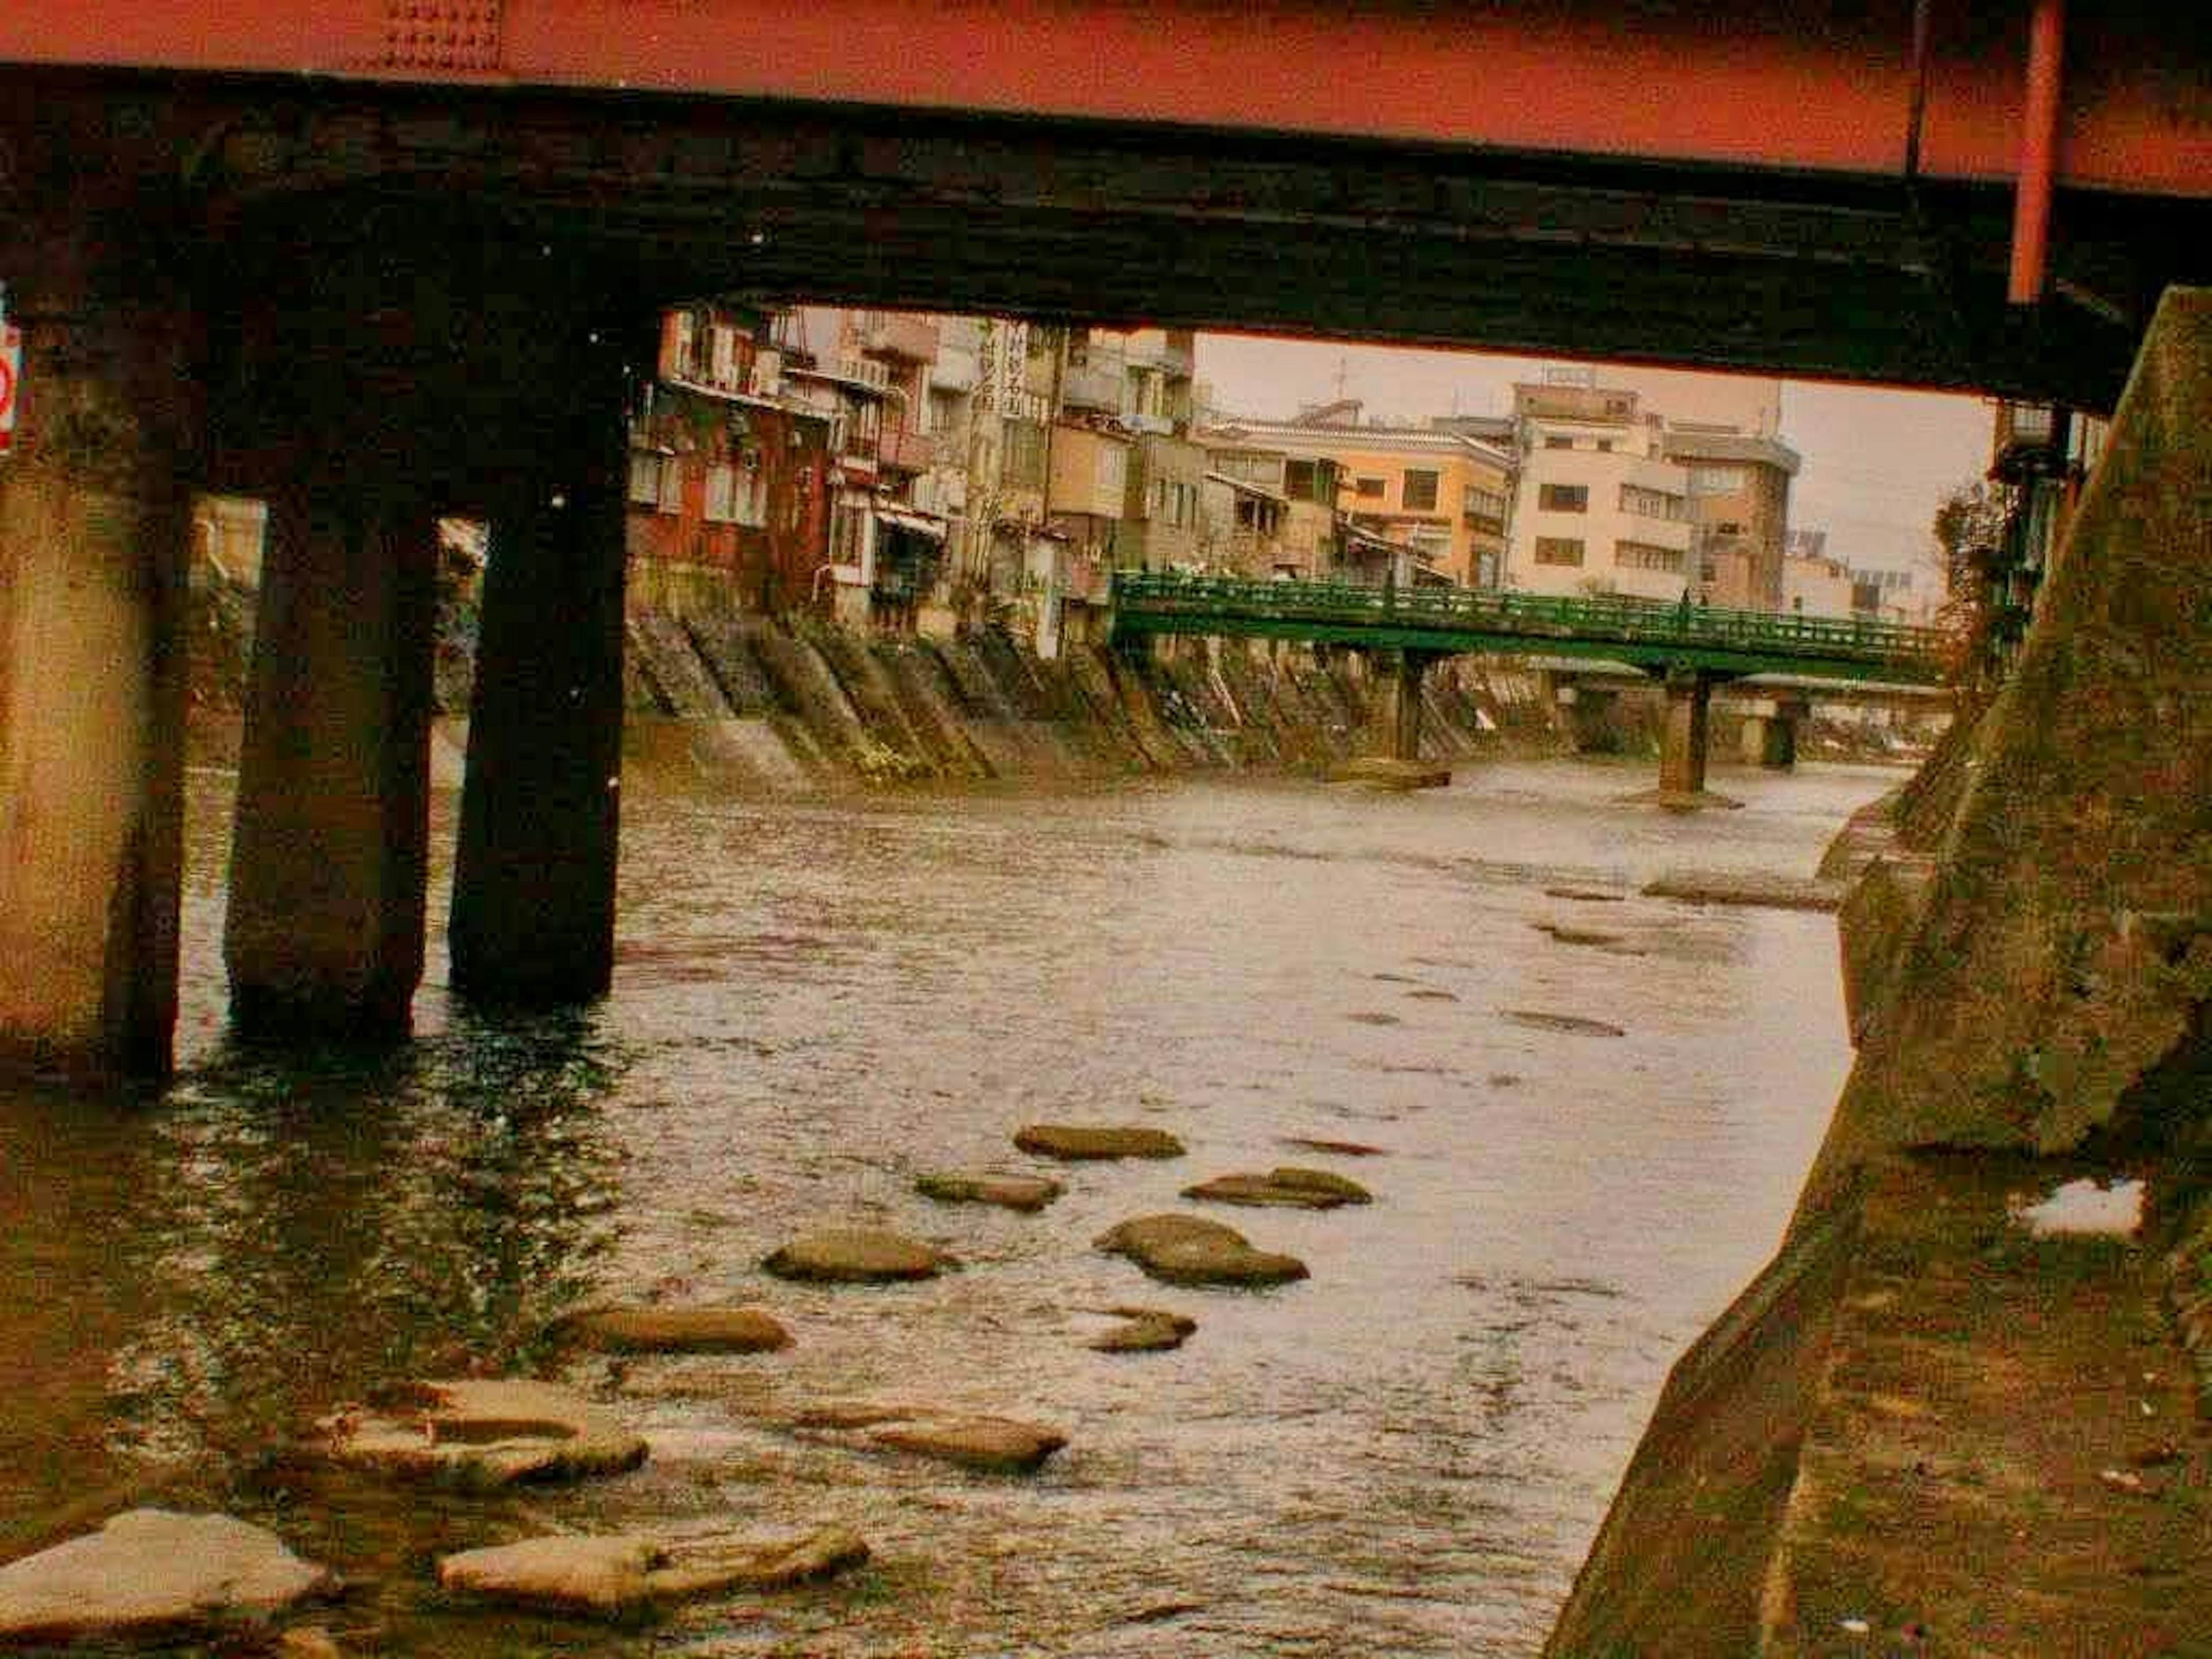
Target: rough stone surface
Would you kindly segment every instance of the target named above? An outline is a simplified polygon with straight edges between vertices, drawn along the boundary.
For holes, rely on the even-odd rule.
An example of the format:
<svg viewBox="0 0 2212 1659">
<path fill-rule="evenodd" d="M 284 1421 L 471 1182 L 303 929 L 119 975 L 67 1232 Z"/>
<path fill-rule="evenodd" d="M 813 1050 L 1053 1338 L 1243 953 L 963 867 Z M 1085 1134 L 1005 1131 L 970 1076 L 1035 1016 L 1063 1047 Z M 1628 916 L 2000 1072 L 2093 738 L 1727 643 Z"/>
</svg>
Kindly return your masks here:
<svg viewBox="0 0 2212 1659">
<path fill-rule="evenodd" d="M 347 1409 L 324 1421 L 324 1449 L 333 1461 L 396 1476 L 442 1480 L 469 1488 L 494 1488 L 526 1481 L 564 1480 L 632 1469 L 647 1458 L 647 1443 L 605 1410 L 564 1387 L 529 1380 L 428 1381 L 399 1391 L 387 1403 Z"/>
<path fill-rule="evenodd" d="M 1197 1321 L 1170 1311 L 1136 1306 L 1119 1306 L 1105 1311 L 1122 1322 L 1091 1339 L 1085 1346 L 1098 1352 L 1115 1353 L 1164 1352 L 1179 1348 L 1197 1329 Z"/>
<path fill-rule="evenodd" d="M 1184 1156 L 1186 1149 L 1177 1137 L 1159 1129 L 1140 1127 L 1029 1125 L 1018 1131 L 1013 1142 L 1021 1151 L 1068 1161 L 1114 1159 L 1132 1158 L 1164 1158 Z"/>
<path fill-rule="evenodd" d="M 1371 1202 L 1372 1194 L 1358 1183 L 1329 1172 L 1282 1165 L 1265 1175 L 1237 1174 L 1223 1176 L 1183 1189 L 1184 1198 L 1251 1206 L 1326 1209 Z"/>
<path fill-rule="evenodd" d="M 1005 1474 L 1032 1472 L 1067 1443 L 1067 1436 L 1054 1429 L 1010 1419 L 927 1406 L 834 1403 L 811 1408 L 799 1416 L 794 1425 L 803 1429 L 859 1431 L 869 1445 L 932 1457 L 979 1471 Z"/>
<path fill-rule="evenodd" d="M 213 1632 L 235 1624 L 258 1622 L 335 1587 L 326 1570 L 296 1557 L 271 1533 L 228 1516 L 143 1509 L 115 1516 L 99 1530 L 0 1568 L 0 1648 L 63 1645 L 83 1641 L 170 1639 Z"/>
<path fill-rule="evenodd" d="M 878 1283 L 926 1279 L 956 1264 L 952 1257 L 927 1244 L 886 1231 L 868 1229 L 832 1229 L 805 1235 L 772 1253 L 762 1264 L 769 1272 L 790 1279 L 839 1283 Z"/>
<path fill-rule="evenodd" d="M 917 1192 L 939 1201 L 981 1203 L 1030 1212 L 1042 1210 L 1062 1194 L 1064 1189 L 1060 1183 L 1042 1177 L 990 1174 L 934 1173 L 920 1176 L 915 1183 Z"/>
<path fill-rule="evenodd" d="M 714 1537 L 662 1540 L 639 1535 L 543 1537 L 447 1556 L 438 1564 L 441 1587 L 526 1606 L 612 1618 L 661 1602 L 742 1589 L 765 1590 L 828 1577 L 867 1560 L 869 1547 L 845 1527 L 829 1527 L 790 1539 L 763 1542 Z"/>
<path fill-rule="evenodd" d="M 604 1352 L 640 1353 L 668 1352 L 746 1353 L 781 1350 L 791 1345 L 791 1334 L 780 1321 L 762 1310 L 741 1307 L 624 1307 L 594 1310 L 571 1316 L 561 1323 L 562 1333 L 584 1345 Z"/>
<path fill-rule="evenodd" d="M 2013 672 L 1954 763 L 1964 783 L 1929 795 L 1958 795 L 1930 888 L 1862 1049 L 1805 1200 L 1816 1206 L 1866 1158 L 1889 1147 L 1934 1144 L 2068 1150 L 2112 1120 L 2135 1083 L 2186 1045 L 2212 990 L 2212 852 L 2204 804 L 2212 799 L 2212 562 L 2202 557 L 2212 521 L 2212 289 L 2172 289 L 2164 297 L 2104 450 L 2039 595 L 2037 616 Z"/>
<path fill-rule="evenodd" d="M 1411 761 L 1380 757 L 1363 757 L 1337 766 L 1329 775 L 1332 781 L 1363 784 L 1373 789 L 1405 791 L 1446 787 L 1451 782 L 1452 772 L 1450 766 L 1424 761 Z"/>
<path fill-rule="evenodd" d="M 1153 1279 L 1176 1285 L 1261 1287 L 1305 1279 L 1309 1270 L 1296 1257 L 1255 1249 L 1241 1234 L 1220 1224 L 1190 1216 L 1165 1214 L 1125 1221 L 1098 1237 L 1096 1248 L 1129 1257 Z"/>
</svg>

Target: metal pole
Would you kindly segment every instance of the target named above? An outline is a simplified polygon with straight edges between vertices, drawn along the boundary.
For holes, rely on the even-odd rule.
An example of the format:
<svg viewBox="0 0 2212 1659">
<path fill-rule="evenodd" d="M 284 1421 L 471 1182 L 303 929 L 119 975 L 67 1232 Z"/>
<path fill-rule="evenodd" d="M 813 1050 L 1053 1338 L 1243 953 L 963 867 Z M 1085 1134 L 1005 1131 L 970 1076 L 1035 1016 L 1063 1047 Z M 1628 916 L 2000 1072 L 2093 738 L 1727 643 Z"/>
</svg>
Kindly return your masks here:
<svg viewBox="0 0 2212 1659">
<path fill-rule="evenodd" d="M 2033 0 L 2008 300 L 2014 305 L 2033 305 L 2041 300 L 2046 280 L 2049 224 L 2058 141 L 2064 27 L 2064 0 Z"/>
</svg>

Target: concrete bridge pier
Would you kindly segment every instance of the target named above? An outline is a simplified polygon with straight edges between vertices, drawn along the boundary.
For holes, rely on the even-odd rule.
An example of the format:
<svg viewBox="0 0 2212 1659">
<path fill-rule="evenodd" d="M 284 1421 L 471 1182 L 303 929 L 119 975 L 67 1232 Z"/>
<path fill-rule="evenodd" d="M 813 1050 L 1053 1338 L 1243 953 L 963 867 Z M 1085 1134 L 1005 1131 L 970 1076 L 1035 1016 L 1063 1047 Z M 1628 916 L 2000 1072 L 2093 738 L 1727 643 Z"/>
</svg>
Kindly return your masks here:
<svg viewBox="0 0 2212 1659">
<path fill-rule="evenodd" d="M 1765 698 L 1754 701 L 1746 708 L 1741 730 L 1741 757 L 1745 763 L 1770 769 L 1788 770 L 1795 768 L 1798 728 L 1808 709 L 1805 703 L 1787 699 Z"/>
<path fill-rule="evenodd" d="M 1370 726 L 1370 753 L 1390 761 L 1410 763 L 1419 762 L 1424 682 L 1428 668 L 1437 659 L 1435 653 L 1414 650 L 1382 650 L 1372 653 L 1371 676 L 1373 696 Z"/>
<path fill-rule="evenodd" d="M 1613 754 L 1621 748 L 1620 734 L 1614 718 L 1620 693 L 1614 690 L 1553 677 L 1553 698 L 1564 713 L 1577 754 Z"/>
<path fill-rule="evenodd" d="M 28 258 L 15 269 L 10 319 L 23 333 L 15 453 L 0 465 L 0 1066 L 94 1078 L 167 1072 L 176 1012 L 185 684 L 183 618 L 192 487 L 204 441 L 192 317 L 173 303 L 108 303 L 65 288 L 76 249 L 17 242 Z"/>
<path fill-rule="evenodd" d="M 1686 806 L 1717 803 L 1719 798 L 1708 796 L 1705 787 L 1709 755 L 1711 692 L 1720 677 L 1701 670 L 1680 666 L 1668 669 L 1664 680 L 1665 702 L 1662 739 L 1661 773 L 1657 798 L 1660 804 Z"/>
<path fill-rule="evenodd" d="M 234 1027 L 245 1036 L 379 1038 L 405 1036 L 424 957 L 435 570 L 435 522 L 427 504 L 403 492 L 341 483 L 345 461 L 332 455 L 272 501 L 240 762 L 224 948 Z"/>
<path fill-rule="evenodd" d="M 592 999 L 611 981 L 623 691 L 624 500 L 627 479 L 626 379 L 618 331 L 578 324 L 546 333 L 566 339 L 565 383 L 555 396 L 535 386 L 501 442 L 514 462 L 495 496 L 449 931 L 453 989 L 480 1002 L 544 1006 Z"/>
</svg>

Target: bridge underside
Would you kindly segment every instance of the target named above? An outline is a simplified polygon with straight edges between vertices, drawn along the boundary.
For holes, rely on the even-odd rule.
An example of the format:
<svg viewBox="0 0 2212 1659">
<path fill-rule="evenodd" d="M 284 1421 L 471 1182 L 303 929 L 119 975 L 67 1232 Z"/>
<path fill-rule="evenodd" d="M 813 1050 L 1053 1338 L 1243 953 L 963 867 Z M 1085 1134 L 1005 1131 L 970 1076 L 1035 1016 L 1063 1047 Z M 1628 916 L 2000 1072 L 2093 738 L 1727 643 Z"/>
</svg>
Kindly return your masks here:
<svg viewBox="0 0 2212 1659">
<path fill-rule="evenodd" d="M 92 159 L 142 179 L 185 245 L 210 227 L 234 252 L 330 246 L 336 229 L 384 222 L 389 243 L 517 234 L 596 264 L 645 303 L 711 290 L 897 307 L 1293 332 L 1728 368 L 1996 392 L 2106 409 L 2116 399 L 2148 314 L 2167 283 L 2211 276 L 2212 205 L 2078 189 L 2059 195 L 2051 302 L 2031 310 L 2004 301 L 2013 198 L 2007 186 L 1383 142 L 947 113 L 533 89 L 69 73 L 21 68 L 0 72 L 4 131 L 18 182 L 82 173 Z"/>
</svg>

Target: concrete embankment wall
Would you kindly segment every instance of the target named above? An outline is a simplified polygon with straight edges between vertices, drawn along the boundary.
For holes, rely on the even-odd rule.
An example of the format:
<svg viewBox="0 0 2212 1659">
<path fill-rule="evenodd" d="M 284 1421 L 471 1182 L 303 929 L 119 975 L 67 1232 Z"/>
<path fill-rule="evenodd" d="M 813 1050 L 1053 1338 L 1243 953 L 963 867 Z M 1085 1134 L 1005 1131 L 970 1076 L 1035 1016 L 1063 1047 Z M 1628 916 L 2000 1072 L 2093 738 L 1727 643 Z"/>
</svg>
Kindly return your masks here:
<svg viewBox="0 0 2212 1659">
<path fill-rule="evenodd" d="M 626 672 L 625 764 L 640 783 L 774 793 L 938 781 L 1068 781 L 1177 769 L 1320 770 L 1365 751 L 1371 692 L 1364 659 L 1354 653 L 1324 657 L 1301 647 L 1200 640 L 1162 641 L 1139 659 L 1081 645 L 1048 662 L 996 630 L 944 641 L 866 635 L 815 623 L 790 623 L 732 611 L 712 584 L 683 582 L 662 573 L 632 584 Z M 1425 749 L 1436 759 L 1565 751 L 1569 742 L 1538 676 L 1506 663 L 1458 659 L 1430 672 L 1425 690 Z M 212 579 L 196 587 L 192 617 L 191 744 L 196 763 L 235 763 L 252 595 Z M 465 746 L 473 618 L 465 604 L 447 607 L 440 630 L 434 767 L 442 782 L 457 783 Z"/>
<path fill-rule="evenodd" d="M 1982 717 L 1950 735 L 1918 777 L 1839 836 L 1829 870 L 1862 877 L 1841 917 L 1859 1056 L 1778 1259 L 1678 1365 L 1549 1644 L 1553 1658 L 1873 1653 L 2197 1653 L 2212 1629 L 2212 1539 L 2203 1526 L 2212 1364 L 2212 292 L 2168 294 L 2043 598 L 2014 678 Z M 2141 1228 L 2105 1233 L 2031 1231 L 2018 1212 L 2073 1181 L 2140 1182 Z"/>
</svg>

